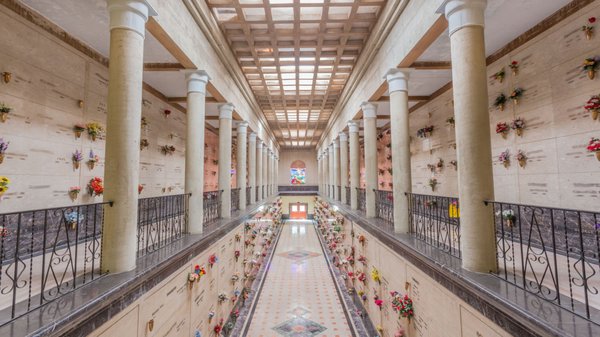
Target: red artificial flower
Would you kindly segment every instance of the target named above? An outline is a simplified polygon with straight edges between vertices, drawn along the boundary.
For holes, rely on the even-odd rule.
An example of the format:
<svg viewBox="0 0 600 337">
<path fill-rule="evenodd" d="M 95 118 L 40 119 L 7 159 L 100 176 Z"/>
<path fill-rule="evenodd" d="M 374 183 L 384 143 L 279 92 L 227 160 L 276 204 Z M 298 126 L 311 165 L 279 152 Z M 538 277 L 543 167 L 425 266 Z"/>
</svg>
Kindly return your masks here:
<svg viewBox="0 0 600 337">
<path fill-rule="evenodd" d="M 590 24 L 594 24 L 596 21 L 596 17 L 590 17 L 589 19 L 588 17 L 588 21 Z"/>
<path fill-rule="evenodd" d="M 518 64 L 518 62 L 516 61 L 512 61 L 511 63 L 513 66 Z"/>
<path fill-rule="evenodd" d="M 591 139 L 587 147 L 587 150 L 590 152 L 595 152 L 600 151 L 600 139 L 596 138 L 591 138 Z"/>
</svg>

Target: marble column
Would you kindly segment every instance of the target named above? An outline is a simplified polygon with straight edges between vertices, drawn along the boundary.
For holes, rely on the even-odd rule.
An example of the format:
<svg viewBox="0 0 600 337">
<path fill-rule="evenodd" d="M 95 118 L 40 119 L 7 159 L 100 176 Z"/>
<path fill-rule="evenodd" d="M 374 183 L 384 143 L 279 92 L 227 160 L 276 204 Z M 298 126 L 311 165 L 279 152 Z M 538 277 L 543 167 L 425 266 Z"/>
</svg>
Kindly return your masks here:
<svg viewBox="0 0 600 337">
<path fill-rule="evenodd" d="M 263 169 L 262 172 L 262 179 L 263 183 L 262 194 L 262 199 L 264 199 L 268 197 L 267 192 L 268 181 L 267 177 L 268 167 L 268 161 L 269 151 L 270 151 L 266 143 L 263 145 L 262 164 Z"/>
<path fill-rule="evenodd" d="M 342 203 L 346 203 L 347 196 L 346 195 L 346 189 L 348 186 L 348 139 L 346 133 L 342 132 L 339 134 L 340 154 L 340 174 L 341 194 L 340 199 Z"/>
<path fill-rule="evenodd" d="M 412 193 L 410 139 L 409 118 L 408 82 L 409 74 L 407 70 L 391 69 L 386 75 L 390 96 L 390 118 L 391 140 L 393 192 L 394 226 L 395 231 L 401 233 L 408 233 L 410 229 L 409 224 L 408 199 L 406 193 Z"/>
<path fill-rule="evenodd" d="M 320 149 L 317 150 L 317 151 L 318 177 L 318 186 L 319 194 L 321 194 L 322 188 L 322 162 L 321 158 Z"/>
<path fill-rule="evenodd" d="M 262 189 L 263 181 L 263 177 L 262 173 L 263 169 L 263 148 L 264 144 L 261 139 L 257 139 L 256 154 L 256 190 L 257 188 L 256 197 L 257 201 L 263 200 Z"/>
<path fill-rule="evenodd" d="M 329 197 L 329 162 L 328 149 L 326 146 L 322 153 L 323 167 L 323 173 L 324 189 L 322 195 L 325 198 Z"/>
<path fill-rule="evenodd" d="M 371 103 L 365 102 L 361 106 L 363 112 L 364 132 L 365 173 L 365 180 L 366 186 L 365 190 L 366 212 L 366 216 L 371 218 L 376 216 L 376 196 L 375 191 L 378 187 L 377 184 L 378 180 L 377 145 L 377 139 L 376 112 L 377 106 Z"/>
<path fill-rule="evenodd" d="M 494 196 L 490 128 L 488 109 L 488 99 L 484 28 L 484 13 L 486 6 L 486 0 L 451 0 L 446 3 L 445 14 L 448 19 L 451 49 L 453 91 L 456 128 L 457 154 L 461 224 L 460 228 L 462 259 L 463 268 L 477 272 L 494 272 L 497 268 L 496 261 L 495 238 L 492 207 L 484 205 L 484 200 L 493 200 Z"/>
<path fill-rule="evenodd" d="M 221 193 L 221 218 L 231 218 L 231 167 L 232 145 L 232 115 L 234 108 L 233 104 L 228 103 L 219 106 L 219 154 L 218 177 L 218 188 Z"/>
<path fill-rule="evenodd" d="M 102 268 L 104 272 L 117 273 L 132 270 L 136 265 L 138 206 L 139 160 L 140 127 L 142 99 L 143 56 L 144 52 L 145 26 L 148 16 L 157 15 L 145 0 L 108 0 L 108 7 L 110 22 L 109 82 L 108 84 L 105 163 L 104 178 L 104 201 L 112 201 L 114 206 L 105 208 L 102 257 Z"/>
<path fill-rule="evenodd" d="M 210 79 L 205 71 L 186 71 L 187 93 L 186 133 L 185 164 L 185 191 L 189 195 L 189 205 L 187 231 L 192 234 L 202 233 L 203 229 L 203 203 L 204 181 L 204 143 L 205 105 L 206 85 Z"/>
<path fill-rule="evenodd" d="M 335 199 L 335 156 L 334 151 L 335 153 L 334 145 L 335 144 L 331 143 L 328 148 L 329 170 L 329 181 L 330 185 L 329 189 L 329 193 L 328 197 L 332 199 Z"/>
<path fill-rule="evenodd" d="M 334 157 L 333 162 L 334 160 L 334 199 L 337 200 L 341 200 L 340 197 L 341 197 L 340 190 L 341 183 L 340 174 L 340 149 L 339 140 L 336 139 L 333 144 L 334 146 Z"/>
<path fill-rule="evenodd" d="M 350 188 L 350 205 L 351 209 L 356 210 L 358 209 L 358 193 L 357 189 L 360 185 L 360 155 L 359 132 L 359 125 L 355 122 L 352 121 L 348 123 L 349 133 L 349 156 Z"/>
<path fill-rule="evenodd" d="M 247 153 L 248 151 L 248 180 L 250 188 L 250 203 L 253 204 L 256 202 L 256 158 L 256 146 L 257 134 L 253 132 L 249 137 Z"/>
<path fill-rule="evenodd" d="M 246 210 L 246 198 L 247 176 L 247 132 L 248 122 L 243 121 L 237 125 L 237 155 L 236 162 L 237 166 L 236 171 L 237 185 L 236 187 L 240 189 L 239 196 L 239 210 Z"/>
</svg>

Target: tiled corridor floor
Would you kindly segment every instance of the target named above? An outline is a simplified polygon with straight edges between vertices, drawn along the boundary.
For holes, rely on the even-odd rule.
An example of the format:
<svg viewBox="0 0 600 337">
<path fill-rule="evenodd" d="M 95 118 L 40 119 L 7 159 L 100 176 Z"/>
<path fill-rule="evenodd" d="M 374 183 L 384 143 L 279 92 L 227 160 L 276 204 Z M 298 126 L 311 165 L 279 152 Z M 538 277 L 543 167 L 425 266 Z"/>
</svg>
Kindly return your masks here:
<svg viewBox="0 0 600 337">
<path fill-rule="evenodd" d="M 312 336 L 331 337 L 347 337 L 352 336 L 349 325 L 344 314 L 344 310 L 339 298 L 312 222 L 294 220 L 285 222 L 276 250 L 249 327 L 247 336 L 258 337 L 284 336 L 289 337 L 308 337 Z"/>
</svg>

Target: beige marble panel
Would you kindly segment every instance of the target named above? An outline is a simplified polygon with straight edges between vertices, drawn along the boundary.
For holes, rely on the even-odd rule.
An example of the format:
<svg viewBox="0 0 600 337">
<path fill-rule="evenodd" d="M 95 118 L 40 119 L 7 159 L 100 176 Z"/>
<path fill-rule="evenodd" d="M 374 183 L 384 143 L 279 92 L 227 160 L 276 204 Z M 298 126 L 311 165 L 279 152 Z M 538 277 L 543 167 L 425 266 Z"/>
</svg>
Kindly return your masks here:
<svg viewBox="0 0 600 337">
<path fill-rule="evenodd" d="M 132 322 L 137 322 L 139 318 L 139 305 L 131 305 L 125 313 L 115 318 L 101 326 L 101 327 L 89 335 L 89 337 L 103 337 L 124 336 L 128 336 L 133 337 L 138 336 L 138 324 L 132 324 Z"/>
</svg>

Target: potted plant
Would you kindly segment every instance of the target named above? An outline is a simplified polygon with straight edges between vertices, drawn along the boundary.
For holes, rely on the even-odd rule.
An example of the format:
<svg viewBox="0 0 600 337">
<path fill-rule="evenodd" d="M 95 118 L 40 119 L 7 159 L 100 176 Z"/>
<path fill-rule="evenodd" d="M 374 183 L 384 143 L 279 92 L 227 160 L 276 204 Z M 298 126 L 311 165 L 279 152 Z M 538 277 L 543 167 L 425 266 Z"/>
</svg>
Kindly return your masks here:
<svg viewBox="0 0 600 337">
<path fill-rule="evenodd" d="M 93 170 L 95 166 L 95 164 L 99 162 L 100 161 L 99 156 L 94 153 L 92 149 L 91 151 L 90 149 L 89 156 L 87 163 L 91 171 L 92 170 Z"/>
<path fill-rule="evenodd" d="M 68 192 L 69 196 L 71 199 L 73 201 L 77 199 L 79 192 L 80 194 L 81 188 L 78 186 L 72 186 L 74 187 L 70 187 Z"/>
<path fill-rule="evenodd" d="M 8 189 L 8 187 L 10 183 L 10 179 L 7 178 L 9 177 L 4 176 L 0 176 L 0 198 Z"/>
<path fill-rule="evenodd" d="M 491 76 L 490 78 L 499 82 L 499 83 L 503 83 L 505 76 L 506 75 L 504 67 L 503 68 Z"/>
<path fill-rule="evenodd" d="M 501 153 L 498 158 L 500 163 L 501 162 L 504 166 L 506 168 L 508 168 L 510 165 L 510 154 L 508 148 L 507 150 Z"/>
<path fill-rule="evenodd" d="M 150 143 L 149 143 L 148 139 L 144 139 L 146 138 L 140 140 L 140 151 L 141 151 L 146 148 L 149 147 Z"/>
<path fill-rule="evenodd" d="M 600 112 L 600 95 L 594 95 L 589 99 L 584 107 L 587 112 L 589 112 L 593 120 L 597 120 Z"/>
<path fill-rule="evenodd" d="M 73 166 L 75 170 L 79 169 L 80 165 L 80 163 L 83 159 L 83 157 L 81 151 L 77 150 L 72 154 L 72 160 Z"/>
<path fill-rule="evenodd" d="M 595 78 L 595 75 L 599 65 L 600 65 L 597 59 L 595 58 L 586 58 L 583 63 L 582 70 L 582 71 L 586 72 L 589 79 L 592 80 Z"/>
<path fill-rule="evenodd" d="M 86 130 L 86 126 L 83 124 L 76 124 L 73 126 L 73 130 L 77 139 L 80 138 L 82 133 Z"/>
<path fill-rule="evenodd" d="M 519 67 L 520 66 L 518 61 L 513 60 L 509 66 L 509 67 L 512 71 L 513 76 L 514 76 L 518 75 Z"/>
<path fill-rule="evenodd" d="M 518 136 L 522 136 L 522 133 L 525 127 L 525 123 L 523 119 L 519 117 L 519 118 L 514 119 L 511 124 L 511 129 L 515 130 L 515 131 Z"/>
<path fill-rule="evenodd" d="M 510 129 L 507 123 L 503 122 L 499 122 L 496 126 L 496 134 L 500 134 L 505 140 Z"/>
<path fill-rule="evenodd" d="M 89 182 L 87 188 L 88 186 L 88 191 L 91 197 L 92 196 L 98 196 L 102 195 L 104 190 L 103 183 L 103 179 L 99 177 L 93 177 Z"/>
<path fill-rule="evenodd" d="M 588 144 L 587 149 L 590 152 L 594 152 L 596 156 L 597 160 L 599 160 L 600 162 L 600 139 L 592 137 Z"/>
<path fill-rule="evenodd" d="M 519 166 L 524 168 L 526 164 L 528 158 L 527 157 L 525 153 L 521 150 L 519 150 L 516 156 L 517 161 L 518 159 L 519 165 Z"/>
<path fill-rule="evenodd" d="M 503 210 L 500 214 L 502 218 L 505 222 L 507 227 L 511 228 L 513 227 L 516 220 L 516 217 L 514 211 L 511 209 L 506 209 L 508 210 Z"/>
<path fill-rule="evenodd" d="M 76 229 L 78 224 L 84 220 L 84 215 L 80 214 L 76 211 L 72 211 L 70 212 L 66 212 L 64 215 L 65 222 L 70 226 L 70 229 L 74 230 Z"/>
<path fill-rule="evenodd" d="M 523 94 L 525 90 L 521 88 L 515 88 L 512 92 L 509 98 L 512 100 L 515 105 L 518 105 L 519 101 L 523 95 Z"/>
<path fill-rule="evenodd" d="M 582 26 L 582 30 L 585 34 L 587 40 L 591 40 L 591 39 L 593 36 L 594 27 L 593 25 L 596 21 L 596 17 L 590 17 L 589 19 L 588 17 L 588 22 L 587 24 Z"/>
<path fill-rule="evenodd" d="M 86 128 L 89 136 L 91 137 L 92 141 L 94 141 L 101 135 L 104 130 L 103 126 L 97 122 L 91 122 L 86 124 Z"/>
<path fill-rule="evenodd" d="M 0 138 L 0 164 L 3 163 L 5 156 L 5 154 L 8 148 L 8 144 L 9 146 L 10 142 L 5 142 L 3 138 Z"/>
<path fill-rule="evenodd" d="M 0 121 L 4 123 L 5 122 L 6 122 L 8 115 L 12 109 L 11 107 L 2 102 L 0 102 Z"/>
<path fill-rule="evenodd" d="M 437 187 L 438 182 L 436 178 L 432 178 L 428 180 L 430 181 L 429 182 L 428 184 L 430 187 L 433 193 L 434 190 L 435 192 L 436 185 Z"/>
<path fill-rule="evenodd" d="M 501 111 L 504 111 L 505 105 L 507 101 L 507 100 L 506 96 L 502 93 L 500 93 L 496 98 L 493 105 L 495 105 L 493 106 Z"/>
</svg>

